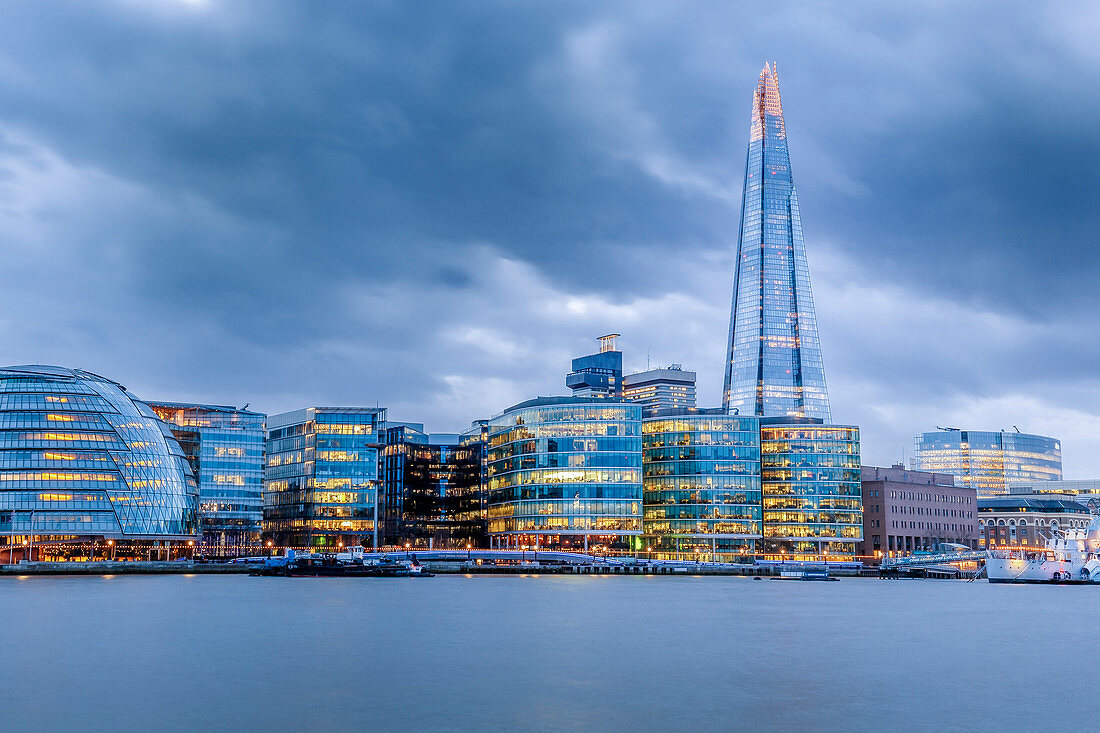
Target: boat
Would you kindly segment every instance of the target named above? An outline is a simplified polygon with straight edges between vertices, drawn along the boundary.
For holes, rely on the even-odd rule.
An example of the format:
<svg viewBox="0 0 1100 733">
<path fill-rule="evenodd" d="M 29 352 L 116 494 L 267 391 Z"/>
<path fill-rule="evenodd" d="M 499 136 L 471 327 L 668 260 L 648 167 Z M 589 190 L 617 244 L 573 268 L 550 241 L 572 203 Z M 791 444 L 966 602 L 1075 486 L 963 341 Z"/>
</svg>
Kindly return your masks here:
<svg viewBox="0 0 1100 733">
<path fill-rule="evenodd" d="M 364 559 L 361 554 L 352 558 L 345 554 L 321 553 L 310 553 L 299 555 L 289 549 L 283 557 L 266 558 L 263 566 L 254 569 L 250 574 L 256 576 L 301 577 L 433 577 L 433 573 L 427 571 L 417 560 L 415 555 L 396 559 L 384 557 L 379 559 Z"/>
<path fill-rule="evenodd" d="M 1100 516 L 1096 516 L 1086 528 L 1063 531 L 1047 539 L 1043 547 L 1021 547 L 997 548 L 987 551 L 986 574 L 990 583 L 1050 583 L 1073 584 L 1100 584 Z"/>
<path fill-rule="evenodd" d="M 780 576 L 770 578 L 774 580 L 824 581 L 837 581 L 838 579 L 829 575 L 828 566 L 811 566 L 806 566 L 787 568 L 780 568 Z"/>
</svg>

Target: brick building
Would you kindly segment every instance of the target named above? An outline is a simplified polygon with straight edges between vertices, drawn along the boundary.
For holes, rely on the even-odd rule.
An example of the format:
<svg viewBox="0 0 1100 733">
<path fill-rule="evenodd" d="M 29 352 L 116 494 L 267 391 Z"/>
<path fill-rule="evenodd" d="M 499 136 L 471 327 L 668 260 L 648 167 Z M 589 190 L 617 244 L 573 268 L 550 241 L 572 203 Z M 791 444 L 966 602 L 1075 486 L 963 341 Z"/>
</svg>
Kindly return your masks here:
<svg viewBox="0 0 1100 733">
<path fill-rule="evenodd" d="M 860 554 L 871 558 L 908 553 L 918 550 L 931 550 L 946 543 L 960 544 L 977 549 L 979 542 L 976 489 L 955 485 L 953 475 L 907 470 L 899 464 L 889 468 L 861 466 L 861 480 L 864 511 L 864 539 Z"/>
</svg>

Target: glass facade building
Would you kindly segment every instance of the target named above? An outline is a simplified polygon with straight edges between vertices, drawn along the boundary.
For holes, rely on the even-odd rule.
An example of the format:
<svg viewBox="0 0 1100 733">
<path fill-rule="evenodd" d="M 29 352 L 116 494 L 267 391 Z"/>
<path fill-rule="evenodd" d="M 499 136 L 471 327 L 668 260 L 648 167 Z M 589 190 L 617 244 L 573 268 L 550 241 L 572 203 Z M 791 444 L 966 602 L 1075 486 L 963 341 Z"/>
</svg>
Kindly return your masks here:
<svg viewBox="0 0 1100 733">
<path fill-rule="evenodd" d="M 380 467 L 383 491 L 381 531 L 382 545 L 447 548 L 483 547 L 486 539 L 482 487 L 482 466 L 485 446 L 480 425 L 475 431 L 459 435 L 427 435 L 419 424 L 404 423 L 385 427 Z"/>
<path fill-rule="evenodd" d="M 378 499 L 380 484 L 378 453 L 385 412 L 383 408 L 333 407 L 311 407 L 302 410 L 271 416 L 268 421 L 263 520 L 264 536 L 279 547 L 302 547 L 337 549 L 342 546 L 378 546 L 377 531 L 380 510 Z"/>
<path fill-rule="evenodd" d="M 832 557 L 855 557 L 862 539 L 863 513 L 862 509 L 859 431 L 857 427 L 830 425 L 811 419 L 762 418 L 761 423 L 761 466 L 763 505 L 763 551 L 768 556 L 812 559 L 826 554 Z"/>
<path fill-rule="evenodd" d="M 723 406 L 748 415 L 809 417 L 830 421 L 830 410 L 795 185 L 793 181 L 776 68 L 765 64 L 755 89 L 745 173 L 724 386 Z"/>
<path fill-rule="evenodd" d="M 167 423 L 186 454 L 198 480 L 199 490 L 198 522 L 199 526 L 198 551 L 204 555 L 224 557 L 255 553 L 261 546 L 263 481 L 264 477 L 265 415 L 229 406 L 168 402 L 150 402 L 150 407 Z"/>
<path fill-rule="evenodd" d="M 1062 465 L 1060 441 L 1054 438 L 1026 433 L 961 430 L 952 428 L 916 434 L 913 467 L 918 470 L 952 474 L 957 484 L 974 488 L 980 498 L 1006 493 L 1009 481 L 1056 481 L 1062 479 Z"/>
<path fill-rule="evenodd" d="M 17 553 L 30 552 L 35 558 L 89 555 L 88 548 L 75 549 L 76 545 L 101 539 L 111 543 L 114 554 L 150 557 L 137 547 L 174 541 L 195 541 L 197 486 L 194 474 L 171 431 L 146 404 L 133 398 L 121 385 L 89 372 L 48 366 L 21 366 L 0 369 L 0 536 L 7 537 L 7 555 L 14 560 Z M 50 543 L 34 551 L 35 543 Z"/>
<path fill-rule="evenodd" d="M 534 547 L 588 550 L 613 549 L 640 549 L 642 529 L 642 482 L 641 407 L 610 399 L 578 397 L 544 397 L 517 404 L 489 420 L 486 477 L 486 499 L 490 540 L 494 547 Z"/>
<path fill-rule="evenodd" d="M 750 416 L 731 416 L 723 409 L 661 411 L 643 421 L 642 430 L 644 509 L 643 521 L 645 549 L 652 556 L 664 559 L 698 559 L 731 562 L 750 560 L 757 551 L 762 533 L 760 427 L 758 418 Z"/>
</svg>

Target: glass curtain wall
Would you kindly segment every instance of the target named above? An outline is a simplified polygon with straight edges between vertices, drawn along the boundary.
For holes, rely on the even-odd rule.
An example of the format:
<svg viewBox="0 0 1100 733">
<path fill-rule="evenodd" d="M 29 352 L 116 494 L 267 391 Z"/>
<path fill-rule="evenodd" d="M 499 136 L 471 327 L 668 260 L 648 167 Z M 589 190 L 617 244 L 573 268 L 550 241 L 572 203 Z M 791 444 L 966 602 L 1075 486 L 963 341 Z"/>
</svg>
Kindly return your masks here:
<svg viewBox="0 0 1100 733">
<path fill-rule="evenodd" d="M 792 424 L 776 424 L 764 419 L 761 426 L 761 448 L 764 554 L 774 559 L 854 558 L 862 538 L 862 507 L 859 432 L 857 427 L 816 424 L 812 421 Z"/>
<path fill-rule="evenodd" d="M 701 410 L 690 412 L 667 410 L 643 421 L 644 537 L 648 556 L 664 559 L 697 559 L 722 562 L 750 562 L 757 551 L 762 533 L 759 418 L 730 416 L 723 410 Z"/>
<path fill-rule="evenodd" d="M 377 546 L 376 530 L 378 515 L 380 427 L 386 416 L 383 408 L 358 408 L 322 407 L 269 417 L 264 504 L 264 534 L 275 546 L 305 547 L 336 550 L 352 545 Z"/>
<path fill-rule="evenodd" d="M 539 398 L 518 405 L 489 420 L 487 467 L 487 508 L 490 539 L 495 547 L 557 548 L 587 550 L 640 550 L 642 529 L 641 409 L 638 405 L 596 398 Z"/>
</svg>

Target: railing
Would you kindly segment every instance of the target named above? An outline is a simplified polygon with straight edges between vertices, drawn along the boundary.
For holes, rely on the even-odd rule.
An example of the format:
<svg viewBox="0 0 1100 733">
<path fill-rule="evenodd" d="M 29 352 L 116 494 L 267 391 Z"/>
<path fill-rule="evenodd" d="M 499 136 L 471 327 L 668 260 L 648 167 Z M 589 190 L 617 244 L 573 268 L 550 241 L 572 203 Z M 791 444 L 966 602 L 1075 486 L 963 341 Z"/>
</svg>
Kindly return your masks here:
<svg viewBox="0 0 1100 733">
<path fill-rule="evenodd" d="M 929 565 L 938 565 L 983 560 L 987 559 L 987 552 L 983 550 L 974 550 L 970 551 L 964 551 L 926 555 L 915 555 L 899 558 L 883 558 L 880 568 L 888 569 L 892 568 L 921 567 Z"/>
</svg>

